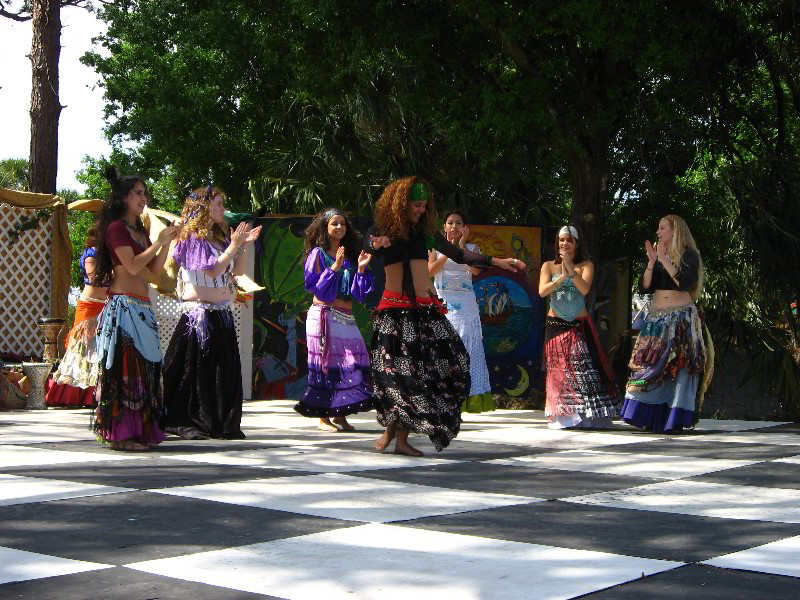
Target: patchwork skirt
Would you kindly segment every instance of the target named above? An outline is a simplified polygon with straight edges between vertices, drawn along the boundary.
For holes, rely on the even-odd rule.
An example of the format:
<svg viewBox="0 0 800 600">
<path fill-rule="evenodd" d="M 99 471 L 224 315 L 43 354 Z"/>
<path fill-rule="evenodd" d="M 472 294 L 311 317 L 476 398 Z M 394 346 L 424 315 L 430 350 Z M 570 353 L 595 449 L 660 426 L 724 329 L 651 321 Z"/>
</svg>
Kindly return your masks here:
<svg viewBox="0 0 800 600">
<path fill-rule="evenodd" d="M 458 434 L 461 422 L 460 407 L 470 391 L 470 358 L 460 337 L 451 324 L 429 298 L 418 298 L 416 306 L 409 306 L 409 301 L 398 294 L 386 292 L 374 319 L 371 349 L 373 389 L 378 413 L 378 422 L 385 427 L 397 422 L 399 430 L 428 435 L 435 448 L 440 452 Z"/>
<path fill-rule="evenodd" d="M 164 408 L 160 426 L 167 428 L 184 428 L 195 429 L 209 437 L 221 439 L 245 439 L 241 428 L 243 392 L 240 355 L 233 314 L 228 303 L 182 302 L 181 315 L 172 336 L 164 358 Z"/>
<path fill-rule="evenodd" d="M 161 377 L 161 358 L 157 322 L 148 298 L 134 295 L 112 294 L 109 299 L 100 317 L 96 339 L 99 368 L 99 374 L 95 395 L 97 404 L 93 425 L 94 430 L 100 441 L 117 442 L 129 439 L 146 445 L 155 445 L 163 441 L 165 436 L 159 425 L 162 408 Z"/>
<path fill-rule="evenodd" d="M 599 338 L 593 322 L 589 317 L 579 317 L 571 322 L 549 315 L 546 319 L 545 338 L 545 359 L 547 368 L 545 413 L 551 428 L 576 427 L 611 427 L 611 418 L 619 414 L 620 394 L 615 382 L 610 363 L 599 342 Z"/>
<path fill-rule="evenodd" d="M 66 338 L 66 351 L 50 381 L 46 397 L 46 405 L 53 406 L 91 407 L 94 403 L 94 394 L 99 372 L 96 338 L 96 334 L 99 318 L 105 306 L 105 301 L 92 299 L 79 299 L 77 303 L 74 323 Z"/>
<path fill-rule="evenodd" d="M 313 304 L 308 311 L 306 326 L 306 334 L 308 357 L 308 386 L 302 398 L 293 409 L 307 417 L 323 417 L 344 416 L 373 409 L 373 401 L 369 355 L 360 332 L 351 311 Z"/>
<path fill-rule="evenodd" d="M 462 412 L 477 413 L 496 410 L 495 403 L 491 393 L 491 387 L 488 368 L 486 363 L 479 309 L 474 293 L 471 289 L 467 291 L 437 290 L 441 298 L 446 302 L 448 310 L 446 317 L 456 330 L 465 346 L 470 358 L 470 368 L 471 384 L 468 396 L 462 406 Z"/>
<path fill-rule="evenodd" d="M 645 320 L 634 347 L 629 365 L 632 373 L 628 382 L 622 413 L 622 419 L 634 426 L 658 432 L 669 432 L 692 426 L 694 418 L 696 397 L 706 366 L 707 355 L 702 325 L 696 306 L 692 304 L 661 309 L 651 309 Z"/>
</svg>

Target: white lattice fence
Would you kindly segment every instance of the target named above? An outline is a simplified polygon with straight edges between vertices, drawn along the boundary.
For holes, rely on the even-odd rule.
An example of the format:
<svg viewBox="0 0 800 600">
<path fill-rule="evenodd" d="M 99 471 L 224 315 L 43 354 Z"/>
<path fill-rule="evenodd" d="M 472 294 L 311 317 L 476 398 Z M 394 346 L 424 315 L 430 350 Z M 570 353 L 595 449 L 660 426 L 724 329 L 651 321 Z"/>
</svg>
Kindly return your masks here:
<svg viewBox="0 0 800 600">
<path fill-rule="evenodd" d="M 34 210 L 16 208 L 6 204 L 0 204 L 0 351 L 9 352 L 26 357 L 40 357 L 43 352 L 43 340 L 36 322 L 39 318 L 50 316 L 52 231 L 49 219 L 35 229 L 22 233 L 15 244 L 9 248 L 7 232 L 24 216 L 33 215 Z"/>
<path fill-rule="evenodd" d="M 181 314 L 180 309 L 180 302 L 174 298 L 160 294 L 156 292 L 152 292 L 151 300 L 155 308 L 158 322 L 162 357 L 166 354 L 167 348 Z M 242 324 L 242 309 L 240 304 L 234 302 L 233 313 L 236 331 L 241 355 L 242 336 L 241 332 Z"/>
</svg>

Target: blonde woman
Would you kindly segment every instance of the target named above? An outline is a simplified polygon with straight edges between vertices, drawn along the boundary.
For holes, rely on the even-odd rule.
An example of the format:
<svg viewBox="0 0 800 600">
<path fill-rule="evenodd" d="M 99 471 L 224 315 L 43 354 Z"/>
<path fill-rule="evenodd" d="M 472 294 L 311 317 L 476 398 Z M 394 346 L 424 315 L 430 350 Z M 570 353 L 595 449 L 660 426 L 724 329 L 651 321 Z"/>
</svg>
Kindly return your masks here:
<svg viewBox="0 0 800 600">
<path fill-rule="evenodd" d="M 707 356 L 701 321 L 694 301 L 701 293 L 703 278 L 703 263 L 695 242 L 684 220 L 676 215 L 668 215 L 660 220 L 657 234 L 658 242 L 655 248 L 649 240 L 645 242 L 648 263 L 640 281 L 640 292 L 652 295 L 651 307 L 635 344 L 629 366 L 632 371 L 628 384 L 621 416 L 629 424 L 657 432 L 669 432 L 678 431 L 693 424 L 698 386 L 703 378 Z"/>
<path fill-rule="evenodd" d="M 247 246 L 258 237 L 260 227 L 251 230 L 250 225 L 242 223 L 232 232 L 228 226 L 224 214 L 225 193 L 210 184 L 207 188 L 198 188 L 187 197 L 182 213 L 183 229 L 171 256 L 179 264 L 178 281 L 178 295 L 181 302 L 181 315 L 165 355 L 163 373 L 165 402 L 161 423 L 166 431 L 187 439 L 219 438 L 224 439 L 241 439 L 245 437 L 240 428 L 243 398 L 240 357 L 231 304 L 236 296 L 234 276 L 245 273 Z"/>
</svg>

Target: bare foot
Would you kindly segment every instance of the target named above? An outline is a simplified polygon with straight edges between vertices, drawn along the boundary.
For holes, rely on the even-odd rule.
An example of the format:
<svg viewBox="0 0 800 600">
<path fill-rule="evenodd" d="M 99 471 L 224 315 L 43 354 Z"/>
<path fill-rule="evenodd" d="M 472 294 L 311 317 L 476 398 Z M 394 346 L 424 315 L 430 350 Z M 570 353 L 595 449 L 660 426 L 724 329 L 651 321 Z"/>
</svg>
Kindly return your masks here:
<svg viewBox="0 0 800 600">
<path fill-rule="evenodd" d="M 322 431 L 329 432 L 337 432 L 340 430 L 327 418 L 321 418 L 317 428 Z"/>
<path fill-rule="evenodd" d="M 331 419 L 332 423 L 344 431 L 354 431 L 355 427 L 350 424 L 345 417 L 335 417 Z"/>
<path fill-rule="evenodd" d="M 118 451 L 123 451 L 138 452 L 149 451 L 150 447 L 130 439 L 120 441 L 111 443 L 111 449 Z"/>
<path fill-rule="evenodd" d="M 396 422 L 388 426 L 385 430 L 381 437 L 376 440 L 374 444 L 375 449 L 379 452 L 383 452 L 387 448 L 394 438 L 396 433 L 397 427 Z"/>
<path fill-rule="evenodd" d="M 423 452 L 415 448 L 406 442 L 402 442 L 398 439 L 395 445 L 394 453 L 404 455 L 415 457 L 420 457 L 425 456 Z"/>
</svg>

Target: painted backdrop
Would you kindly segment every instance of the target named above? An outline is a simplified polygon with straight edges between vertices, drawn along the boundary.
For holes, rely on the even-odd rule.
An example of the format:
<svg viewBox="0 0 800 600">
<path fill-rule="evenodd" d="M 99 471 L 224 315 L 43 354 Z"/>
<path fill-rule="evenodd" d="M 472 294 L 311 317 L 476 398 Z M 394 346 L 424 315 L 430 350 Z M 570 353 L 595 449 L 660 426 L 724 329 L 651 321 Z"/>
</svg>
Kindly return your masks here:
<svg viewBox="0 0 800 600">
<path fill-rule="evenodd" d="M 501 256 L 514 256 L 530 265 L 524 274 L 514 274 L 495 268 L 489 269 L 474 279 L 474 287 L 481 311 L 487 362 L 493 391 L 519 397 L 529 396 L 542 385 L 541 360 L 543 325 L 543 304 L 537 293 L 541 251 L 540 228 L 490 225 L 470 225 L 470 241 L 479 245 L 484 253 Z M 305 317 L 312 298 L 303 288 L 303 231 L 311 221 L 311 216 L 271 216 L 257 219 L 262 233 L 257 245 L 255 280 L 266 289 L 254 295 L 253 370 L 253 398 L 300 398 L 306 388 L 307 360 L 305 341 Z M 371 339 L 371 309 L 377 304 L 382 288 L 382 265 L 374 258 L 371 264 L 378 284 L 376 292 L 369 298 L 366 306 L 354 302 L 354 316 L 368 346 Z M 363 233 L 372 224 L 370 219 L 354 218 L 354 226 Z"/>
</svg>

